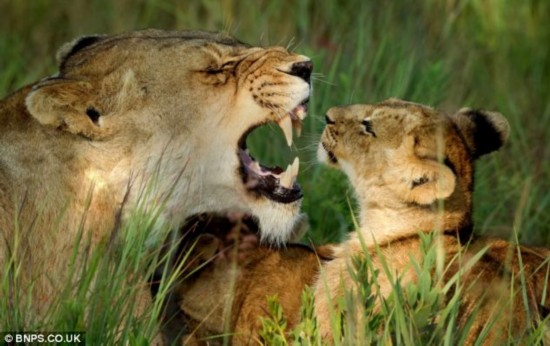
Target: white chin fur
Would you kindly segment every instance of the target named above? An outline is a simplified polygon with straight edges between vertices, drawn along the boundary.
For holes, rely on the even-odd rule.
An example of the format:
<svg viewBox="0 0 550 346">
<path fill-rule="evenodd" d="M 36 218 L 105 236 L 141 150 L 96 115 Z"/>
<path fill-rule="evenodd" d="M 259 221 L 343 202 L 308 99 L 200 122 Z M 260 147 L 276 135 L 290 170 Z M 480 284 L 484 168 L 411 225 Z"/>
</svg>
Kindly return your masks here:
<svg viewBox="0 0 550 346">
<path fill-rule="evenodd" d="M 321 143 L 320 142 L 317 151 L 317 160 L 321 163 L 328 163 L 329 159 L 328 158 L 328 154 Z"/>
<path fill-rule="evenodd" d="M 252 208 L 252 214 L 258 218 L 259 222 L 261 236 L 261 240 L 276 245 L 280 245 L 292 238 L 296 224 L 303 218 L 299 212 L 301 201 L 287 204 L 276 203 L 270 201 L 266 201 Z"/>
</svg>

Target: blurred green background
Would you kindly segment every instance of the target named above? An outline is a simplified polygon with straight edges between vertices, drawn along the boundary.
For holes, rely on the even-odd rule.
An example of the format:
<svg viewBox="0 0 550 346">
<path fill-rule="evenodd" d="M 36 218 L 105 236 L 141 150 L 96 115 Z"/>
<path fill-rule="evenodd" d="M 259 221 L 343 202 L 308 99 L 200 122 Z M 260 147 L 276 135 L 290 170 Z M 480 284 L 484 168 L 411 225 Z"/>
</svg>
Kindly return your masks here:
<svg viewBox="0 0 550 346">
<path fill-rule="evenodd" d="M 291 151 L 286 148 L 282 134 L 274 127 L 255 131 L 249 141 L 250 150 L 263 162 L 286 166 L 297 153 L 302 161 L 300 180 L 305 192 L 304 209 L 309 215 L 312 228 L 308 236 L 316 243 L 339 240 L 351 228 L 353 199 L 345 178 L 338 172 L 315 164 L 316 141 L 323 126 L 323 115 L 330 106 L 351 103 L 373 103 L 393 96 L 435 106 L 452 113 L 463 106 L 496 110 L 507 116 L 513 128 L 509 143 L 499 152 L 479 161 L 476 177 L 475 215 L 477 232 L 510 237 L 516 230 L 522 242 L 535 245 L 550 245 L 550 149 L 547 144 L 550 132 L 550 2 L 543 0 L 413 0 L 392 1 L 352 0 L 347 1 L 231 0 L 164 1 L 160 0 L 82 0 L 62 1 L 40 0 L 0 0 L 0 94 L 4 96 L 22 86 L 55 72 L 55 52 L 63 43 L 83 34 L 112 33 L 145 28 L 224 30 L 253 45 L 282 45 L 312 57 L 315 67 L 310 113 L 301 138 Z"/>
</svg>

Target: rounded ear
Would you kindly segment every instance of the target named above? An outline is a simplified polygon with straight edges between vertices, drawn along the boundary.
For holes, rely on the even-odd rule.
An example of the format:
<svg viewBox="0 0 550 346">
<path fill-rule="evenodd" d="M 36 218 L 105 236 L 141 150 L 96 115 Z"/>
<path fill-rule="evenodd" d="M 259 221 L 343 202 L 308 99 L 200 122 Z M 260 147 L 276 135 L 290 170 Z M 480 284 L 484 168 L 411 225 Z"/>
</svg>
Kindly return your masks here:
<svg viewBox="0 0 550 346">
<path fill-rule="evenodd" d="M 474 159 L 497 150 L 505 143 L 509 136 L 510 128 L 508 121 L 499 113 L 481 110 L 474 110 L 467 108 L 463 108 L 451 117 L 465 139 Z"/>
<path fill-rule="evenodd" d="M 60 70 L 64 70 L 63 69 L 68 58 L 87 47 L 91 46 L 100 41 L 107 36 L 103 35 L 99 35 L 88 35 L 79 37 L 69 42 L 64 44 L 57 52 L 56 57 Z"/>
<path fill-rule="evenodd" d="M 196 259 L 200 262 L 199 265 L 207 261 L 212 259 L 216 254 L 221 244 L 220 239 L 208 233 L 199 235 L 196 241 L 195 248 L 192 250 L 196 253 L 197 257 Z"/>
<path fill-rule="evenodd" d="M 425 159 L 420 162 L 420 166 L 414 168 L 412 174 L 409 179 L 410 189 L 408 195 L 409 201 L 421 204 L 428 205 L 433 203 L 437 200 L 444 199 L 448 197 L 454 192 L 456 184 L 456 177 L 452 170 L 442 163 L 433 160 Z"/>
<path fill-rule="evenodd" d="M 93 106 L 95 97 L 93 86 L 87 82 L 67 80 L 59 78 L 51 78 L 43 81 L 36 85 L 26 98 L 25 102 L 29 113 L 43 125 L 49 126 L 91 139 L 101 139 L 107 135 L 106 131 L 101 127 L 101 111 L 97 109 Z"/>
<path fill-rule="evenodd" d="M 431 159 L 424 159 L 416 158 L 396 169 L 391 172 L 391 181 L 387 181 L 388 184 L 396 194 L 409 203 L 415 203 L 423 205 L 429 205 L 439 200 L 447 198 L 454 192 L 456 184 L 456 177 L 452 170 L 442 163 Z"/>
<path fill-rule="evenodd" d="M 187 274 L 193 273 L 208 262 L 213 260 L 217 253 L 221 245 L 221 240 L 217 237 L 208 233 L 203 233 L 194 238 L 191 239 L 189 244 L 186 246 L 183 254 L 178 254 L 178 256 L 183 255 L 185 259 L 186 257 L 185 264 L 182 269 Z"/>
</svg>

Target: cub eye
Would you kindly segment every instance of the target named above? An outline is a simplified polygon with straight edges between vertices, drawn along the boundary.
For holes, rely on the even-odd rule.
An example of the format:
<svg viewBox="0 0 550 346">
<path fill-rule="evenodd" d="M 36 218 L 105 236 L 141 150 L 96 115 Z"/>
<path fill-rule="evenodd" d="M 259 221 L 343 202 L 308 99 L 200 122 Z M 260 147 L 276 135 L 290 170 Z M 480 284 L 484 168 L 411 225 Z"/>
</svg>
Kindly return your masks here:
<svg viewBox="0 0 550 346">
<path fill-rule="evenodd" d="M 374 131 L 372 125 L 372 121 L 371 123 L 370 119 L 364 119 L 362 122 L 362 124 L 364 127 L 365 132 L 370 134 L 374 137 L 376 137 L 376 133 Z"/>
</svg>

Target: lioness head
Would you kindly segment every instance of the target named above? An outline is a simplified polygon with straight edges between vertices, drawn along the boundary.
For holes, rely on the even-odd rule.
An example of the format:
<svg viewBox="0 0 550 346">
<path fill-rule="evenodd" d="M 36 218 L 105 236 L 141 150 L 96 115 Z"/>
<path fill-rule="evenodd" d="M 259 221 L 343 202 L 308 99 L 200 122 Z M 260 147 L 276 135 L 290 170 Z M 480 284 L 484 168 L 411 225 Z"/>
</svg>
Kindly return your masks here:
<svg viewBox="0 0 550 346">
<path fill-rule="evenodd" d="M 69 142 L 80 143 L 90 158 L 86 176 L 102 183 L 96 185 L 114 189 L 128 184 L 129 175 L 158 180 L 153 200 L 163 199 L 167 210 L 162 214 L 169 223 L 178 223 L 189 215 L 207 211 L 225 212 L 235 210 L 251 214 L 258 218 L 265 238 L 286 239 L 298 214 L 302 193 L 296 179 L 298 168 L 298 160 L 286 170 L 264 167 L 250 155 L 246 145 L 247 135 L 256 127 L 269 123 L 279 123 L 290 146 L 294 128 L 299 128 L 307 112 L 312 64 L 308 57 L 292 53 L 281 47 L 252 47 L 224 34 L 203 32 L 170 32 L 149 30 L 113 36 L 91 36 L 78 39 L 64 46 L 58 53 L 59 73 L 36 84 L 26 100 L 28 111 L 42 125 Z"/>
<path fill-rule="evenodd" d="M 330 108 L 326 116 L 327 124 L 322 136 L 318 151 L 319 160 L 342 169 L 350 178 L 360 199 L 361 207 L 377 208 L 385 211 L 387 220 L 388 210 L 396 211 L 395 216 L 405 216 L 404 212 L 422 210 L 440 200 L 445 200 L 445 210 L 461 212 L 458 217 L 464 217 L 470 210 L 473 176 L 473 161 L 480 156 L 498 150 L 508 137 L 509 125 L 500 114 L 492 112 L 463 109 L 450 117 L 430 107 L 395 99 L 390 99 L 374 105 L 354 105 Z M 390 220 L 396 224 L 399 220 Z"/>
</svg>

